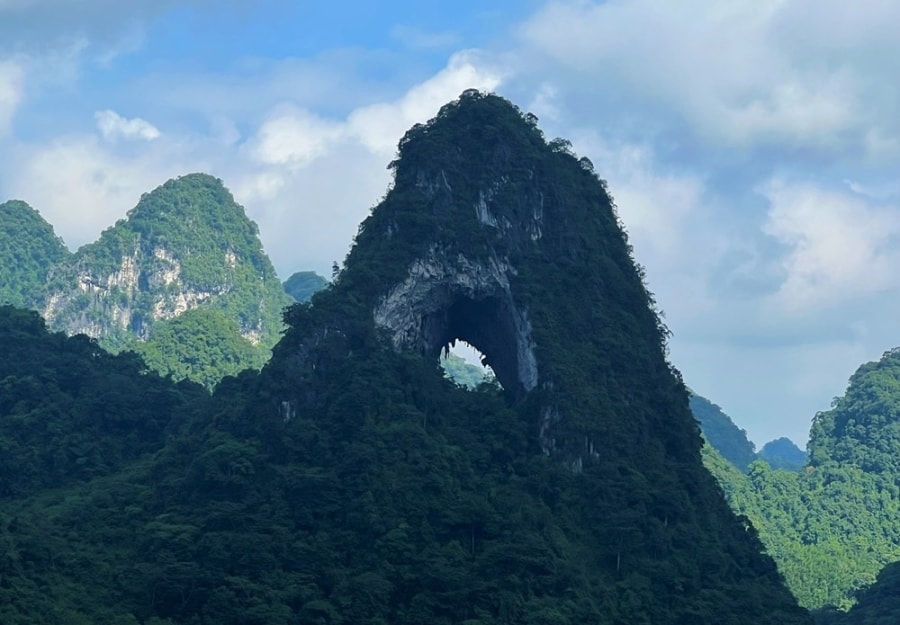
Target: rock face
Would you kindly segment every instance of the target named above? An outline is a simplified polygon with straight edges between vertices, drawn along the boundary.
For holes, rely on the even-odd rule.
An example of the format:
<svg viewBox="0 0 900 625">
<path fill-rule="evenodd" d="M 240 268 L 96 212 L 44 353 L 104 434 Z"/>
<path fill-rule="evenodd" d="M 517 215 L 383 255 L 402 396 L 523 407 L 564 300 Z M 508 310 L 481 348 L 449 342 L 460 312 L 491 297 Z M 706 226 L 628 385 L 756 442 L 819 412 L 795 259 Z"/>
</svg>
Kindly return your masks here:
<svg viewBox="0 0 900 625">
<path fill-rule="evenodd" d="M 411 349 L 435 360 L 445 347 L 459 339 L 478 347 L 485 356 L 485 364 L 491 366 L 502 385 L 522 397 L 538 385 L 538 373 L 531 326 L 525 310 L 517 306 L 513 298 L 510 285 L 513 270 L 508 263 L 493 256 L 485 264 L 467 259 L 462 253 L 455 255 L 433 247 L 424 259 L 412 263 L 404 280 L 389 291 L 374 309 L 374 320 L 377 326 L 389 330 L 394 347 L 399 350 Z"/>
<path fill-rule="evenodd" d="M 587 159 L 577 159 L 563 139 L 547 142 L 532 117 L 501 98 L 468 91 L 427 124 L 414 126 L 400 142 L 393 187 L 360 227 L 355 244 L 331 286 L 307 304 L 294 307 L 286 317 L 290 327 L 267 369 L 272 418 L 289 424 L 308 419 L 303 431 L 332 432 L 349 449 L 373 446 L 413 458 L 417 451 L 369 439 L 354 444 L 355 427 L 394 434 L 393 426 L 412 428 L 441 448 L 457 435 L 440 430 L 438 406 L 453 400 L 439 388 L 438 354 L 457 338 L 473 344 L 495 371 L 528 442 L 525 456 L 505 451 L 497 467 L 480 458 L 471 465 L 502 473 L 514 492 L 534 477 L 548 516 L 538 533 L 565 535 L 572 545 L 559 566 L 579 568 L 578 580 L 549 578 L 534 587 L 535 595 L 562 606 L 567 589 L 576 586 L 597 600 L 579 617 L 551 619 L 546 622 L 747 623 L 809 623 L 808 616 L 796 606 L 748 523 L 733 516 L 700 459 L 701 436 L 688 408 L 688 392 L 664 354 L 667 333 L 645 288 L 606 187 Z M 450 548 L 458 538 L 450 531 L 443 535 L 435 518 L 404 517 L 404 527 L 428 527 L 421 531 Z M 378 485 L 358 486 L 358 478 L 349 476 L 344 501 L 370 501 Z M 495 597 L 504 595 L 508 577 L 480 581 Z M 389 473 L 371 453 L 365 456 L 369 474 Z M 373 516 L 372 527 L 358 535 L 379 537 L 385 530 Z M 475 534 L 471 534 L 472 571 L 480 570 Z M 421 477 L 454 483 L 465 478 L 453 474 Z M 482 501 L 488 493 L 465 492 L 458 497 Z M 493 501 L 499 515 L 508 518 L 516 513 Z M 497 619 L 483 622 L 506 622 L 492 606 L 483 608 Z M 398 601 L 407 601 L 419 591 L 410 587 Z M 484 554 L 503 530 L 485 539 Z M 473 589 L 472 601 L 490 601 Z M 524 489 L 511 499 L 531 497 Z"/>
<path fill-rule="evenodd" d="M 202 174 L 192 174 L 172 180 L 144 196 L 125 219 L 103 232 L 99 240 L 78 250 L 70 259 L 52 268 L 41 313 L 52 328 L 72 334 L 83 333 L 115 348 L 133 338 L 144 340 L 151 335 L 154 323 L 170 320 L 202 305 L 212 306 L 239 320 L 241 334 L 249 341 L 270 347 L 279 337 L 281 308 L 290 302 L 261 246 L 255 226 L 218 179 Z"/>
</svg>

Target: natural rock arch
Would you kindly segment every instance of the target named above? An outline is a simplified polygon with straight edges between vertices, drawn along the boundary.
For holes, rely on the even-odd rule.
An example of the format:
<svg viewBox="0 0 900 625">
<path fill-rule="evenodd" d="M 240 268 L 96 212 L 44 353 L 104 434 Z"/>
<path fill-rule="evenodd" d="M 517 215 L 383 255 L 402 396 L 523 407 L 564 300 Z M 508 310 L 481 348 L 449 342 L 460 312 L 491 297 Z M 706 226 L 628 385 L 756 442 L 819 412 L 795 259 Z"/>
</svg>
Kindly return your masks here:
<svg viewBox="0 0 900 625">
<path fill-rule="evenodd" d="M 488 263 L 471 261 L 461 254 L 454 257 L 434 248 L 425 260 L 416 260 L 409 268 L 406 278 L 392 289 L 376 308 L 374 316 L 377 325 L 389 331 L 395 348 L 414 350 L 430 358 L 438 358 L 442 350 L 457 339 L 467 342 L 484 354 L 484 362 L 492 368 L 500 384 L 519 399 L 537 386 L 538 374 L 530 321 L 525 310 L 516 305 L 510 290 L 509 279 L 513 271 L 508 262 L 494 258 Z"/>
</svg>

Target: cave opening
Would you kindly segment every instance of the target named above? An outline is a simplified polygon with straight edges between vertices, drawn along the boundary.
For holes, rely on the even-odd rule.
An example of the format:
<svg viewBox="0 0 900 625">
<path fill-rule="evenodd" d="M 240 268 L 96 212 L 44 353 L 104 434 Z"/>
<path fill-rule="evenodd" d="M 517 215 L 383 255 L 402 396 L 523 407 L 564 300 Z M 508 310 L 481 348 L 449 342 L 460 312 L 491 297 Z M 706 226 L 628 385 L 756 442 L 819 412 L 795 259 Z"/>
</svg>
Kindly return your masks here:
<svg viewBox="0 0 900 625">
<path fill-rule="evenodd" d="M 499 387 L 512 394 L 513 398 L 521 398 L 527 391 L 519 377 L 519 353 L 515 320 L 511 308 L 511 303 L 501 296 L 493 295 L 475 298 L 456 293 L 445 293 L 441 299 L 446 303 L 422 319 L 425 348 L 432 358 L 440 358 L 446 353 L 454 353 L 454 347 L 465 355 L 462 359 L 476 362 L 486 371 L 489 367 Z"/>
<path fill-rule="evenodd" d="M 445 376 L 462 386 L 470 390 L 478 389 L 483 383 L 501 390 L 502 386 L 483 353 L 468 342 L 457 338 L 445 345 L 440 357 L 440 364 Z"/>
</svg>

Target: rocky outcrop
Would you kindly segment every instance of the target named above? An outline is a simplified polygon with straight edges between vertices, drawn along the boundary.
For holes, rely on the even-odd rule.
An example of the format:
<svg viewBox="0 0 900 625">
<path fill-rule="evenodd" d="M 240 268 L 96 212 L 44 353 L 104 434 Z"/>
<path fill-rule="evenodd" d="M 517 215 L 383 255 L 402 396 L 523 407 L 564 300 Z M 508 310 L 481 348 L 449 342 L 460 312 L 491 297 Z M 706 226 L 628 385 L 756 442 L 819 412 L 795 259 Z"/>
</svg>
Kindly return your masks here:
<svg viewBox="0 0 900 625">
<path fill-rule="evenodd" d="M 203 174 L 193 174 L 169 181 L 148 195 L 117 224 L 103 232 L 99 240 L 78 250 L 69 260 L 52 267 L 41 312 L 52 328 L 71 334 L 81 333 L 101 340 L 112 349 L 132 337 L 142 341 L 150 336 L 155 323 L 170 321 L 200 306 L 215 306 L 238 320 L 242 336 L 252 343 L 270 347 L 276 342 L 281 327 L 280 312 L 290 302 L 262 248 L 256 228 L 219 180 Z"/>
</svg>

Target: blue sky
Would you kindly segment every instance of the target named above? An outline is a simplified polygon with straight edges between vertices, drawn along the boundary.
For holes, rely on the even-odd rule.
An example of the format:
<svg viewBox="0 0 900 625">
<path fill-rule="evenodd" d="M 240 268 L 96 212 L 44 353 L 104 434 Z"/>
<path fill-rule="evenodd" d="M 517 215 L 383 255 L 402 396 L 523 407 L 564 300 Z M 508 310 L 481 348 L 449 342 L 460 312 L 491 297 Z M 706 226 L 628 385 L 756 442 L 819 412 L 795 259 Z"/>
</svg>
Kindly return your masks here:
<svg viewBox="0 0 900 625">
<path fill-rule="evenodd" d="M 538 115 L 546 135 L 568 137 L 608 181 L 635 249 L 672 332 L 671 359 L 694 389 L 722 406 L 758 444 L 784 434 L 803 444 L 815 411 L 826 409 L 859 364 L 900 343 L 900 114 L 900 4 L 882 0 L 851 3 L 835 0 L 687 0 L 671 4 L 649 0 L 342 3 L 232 0 L 0 0 L 0 199 L 22 198 L 38 209 L 72 248 L 92 240 L 136 203 L 140 195 L 175 175 L 204 170 L 222 178 L 260 227 L 264 244 L 282 277 L 304 268 L 328 275 L 332 261 L 343 259 L 358 224 L 389 185 L 388 163 L 403 132 L 469 87 L 493 90 Z"/>
</svg>

